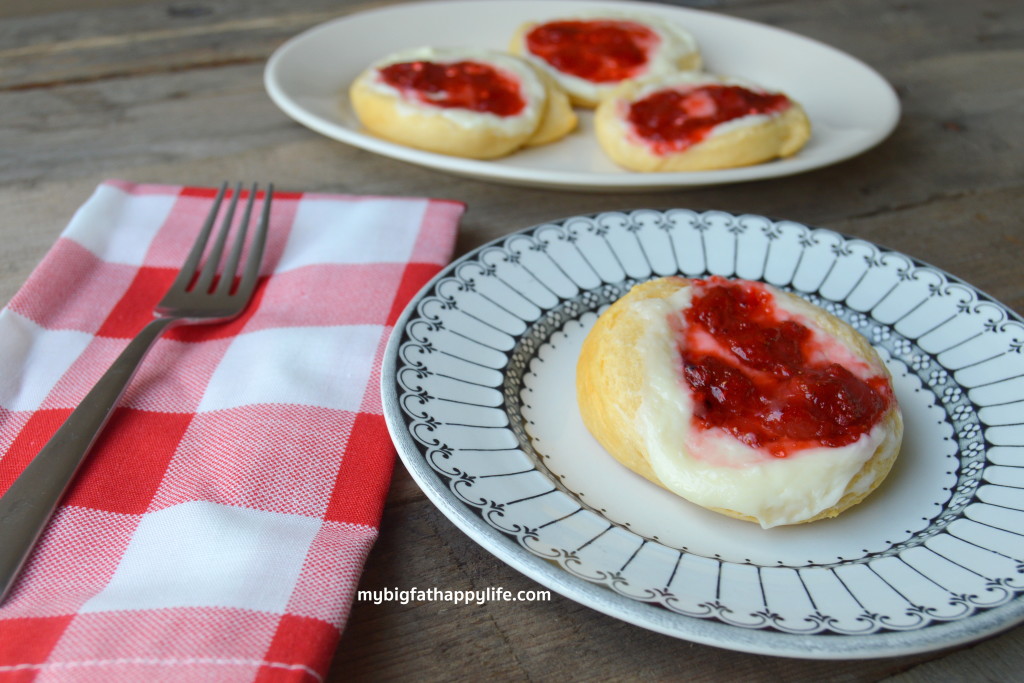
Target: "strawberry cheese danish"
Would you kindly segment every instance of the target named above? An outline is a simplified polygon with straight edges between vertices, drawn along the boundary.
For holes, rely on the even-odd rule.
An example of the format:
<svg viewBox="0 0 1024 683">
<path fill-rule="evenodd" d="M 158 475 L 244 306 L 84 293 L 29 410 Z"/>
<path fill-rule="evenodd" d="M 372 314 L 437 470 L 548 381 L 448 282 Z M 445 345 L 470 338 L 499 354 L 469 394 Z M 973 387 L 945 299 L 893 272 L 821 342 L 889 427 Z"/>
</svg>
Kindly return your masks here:
<svg viewBox="0 0 1024 683">
<path fill-rule="evenodd" d="M 714 277 L 701 281 L 670 277 L 639 284 L 602 314 L 586 339 L 577 366 L 578 402 L 585 425 L 613 457 L 630 469 L 697 505 L 768 528 L 833 517 L 862 500 L 885 479 L 900 449 L 904 425 L 888 371 L 875 351 L 857 331 L 819 307 L 765 284 Z"/>
<path fill-rule="evenodd" d="M 695 70 L 701 68 L 701 56 L 695 40 L 688 31 L 652 15 L 617 14 L 588 14 L 527 23 L 521 26 L 511 40 L 509 51 L 526 57 L 553 76 L 577 106 L 593 108 L 607 94 L 622 83 L 674 73 L 680 70 Z"/>
<path fill-rule="evenodd" d="M 706 74 L 681 73 L 650 81 L 625 85 L 604 100 L 595 115 L 595 129 L 600 146 L 613 161 L 630 170 L 645 172 L 672 172 L 720 169 L 750 165 L 796 154 L 810 138 L 811 125 L 802 107 L 784 94 L 766 91 L 757 86 L 734 79 L 720 78 Z"/>
<path fill-rule="evenodd" d="M 503 156 L 523 147 L 545 144 L 559 139 L 576 127 L 577 119 L 566 96 L 551 79 L 521 59 L 499 52 L 475 49 L 436 49 L 427 47 L 398 53 L 376 62 L 359 75 L 349 88 L 349 97 L 356 115 L 367 130 L 382 138 L 419 149 L 468 158 L 489 159 Z"/>
</svg>

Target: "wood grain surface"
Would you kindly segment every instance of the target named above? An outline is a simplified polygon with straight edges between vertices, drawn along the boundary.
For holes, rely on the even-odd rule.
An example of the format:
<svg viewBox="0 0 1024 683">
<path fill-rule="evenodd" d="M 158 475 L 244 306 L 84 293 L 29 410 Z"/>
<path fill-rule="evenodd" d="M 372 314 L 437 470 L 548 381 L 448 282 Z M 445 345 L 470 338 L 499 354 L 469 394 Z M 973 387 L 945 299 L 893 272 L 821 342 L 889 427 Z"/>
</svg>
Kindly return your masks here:
<svg viewBox="0 0 1024 683">
<path fill-rule="evenodd" d="M 891 81 L 900 95 L 904 114 L 894 134 L 878 147 L 852 160 L 804 175 L 739 185 L 651 193 L 595 194 L 511 187 L 456 177 L 387 159 L 321 137 L 288 119 L 268 98 L 261 83 L 265 60 L 282 41 L 317 23 L 378 4 L 337 0 L 3 0 L 0 17 L 0 303 L 6 303 L 101 179 L 216 185 L 224 178 L 272 179 L 281 190 L 423 195 L 461 200 L 469 205 L 458 244 L 459 254 L 513 230 L 560 217 L 611 209 L 689 207 L 764 214 L 830 228 L 904 252 L 969 282 L 1019 312 L 1024 311 L 1024 115 L 1024 5 L 1017 0 L 699 0 L 676 3 L 770 24 L 820 40 L 863 60 Z M 356 602 L 328 680 L 540 680 L 837 681 L 1014 680 L 1024 675 L 1024 629 L 1019 628 L 970 646 L 913 656 L 861 661 L 813 661 L 736 653 L 653 634 L 556 595 L 546 602 L 465 605 Z M 428 501 L 398 464 L 378 540 L 366 568 L 362 588 L 531 589 L 542 588 L 500 562 L 459 531 Z"/>
</svg>

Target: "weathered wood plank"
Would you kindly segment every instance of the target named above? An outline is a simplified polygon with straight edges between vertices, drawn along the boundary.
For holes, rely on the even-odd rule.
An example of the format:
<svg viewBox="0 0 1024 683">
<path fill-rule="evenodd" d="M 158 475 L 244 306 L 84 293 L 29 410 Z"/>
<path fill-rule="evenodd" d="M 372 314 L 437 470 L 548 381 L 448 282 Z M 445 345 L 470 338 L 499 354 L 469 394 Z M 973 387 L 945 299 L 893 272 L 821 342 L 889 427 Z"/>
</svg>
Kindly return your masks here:
<svg viewBox="0 0 1024 683">
<path fill-rule="evenodd" d="M 930 683 L 937 680 L 948 681 L 963 681 L 967 683 L 978 681 L 1002 681 L 1009 682 L 1019 680 L 1024 669 L 1024 629 L 1018 628 L 1007 633 L 961 649 L 950 653 L 943 658 L 917 666 L 886 679 L 886 683 Z"/>
<path fill-rule="evenodd" d="M 845 163 L 802 176 L 733 186 L 631 194 L 593 194 L 508 187 L 457 177 L 379 157 L 318 136 L 289 120 L 262 91 L 263 60 L 285 39 L 321 21 L 382 2 L 323 0 L 205 0 L 193 3 L 129 0 L 8 0 L 0 5 L 0 278 L 0 304 L 9 299 L 97 183 L 108 176 L 148 182 L 215 184 L 226 178 L 273 179 L 281 189 L 448 197 L 469 204 L 458 246 L 459 254 L 516 229 L 568 215 L 643 207 L 715 208 L 785 217 L 838 230 L 902 251 L 959 276 L 1023 313 L 1024 291 L 1019 264 L 1024 253 L 1024 119 L 1019 115 L 1024 85 L 1024 5 L 1010 0 L 888 2 L 884 0 L 737 0 L 676 2 L 787 28 L 845 50 L 876 68 L 896 86 L 905 114 L 893 136 L 877 148 Z M 329 680 L 410 678 L 444 680 L 490 677 L 533 680 L 580 679 L 871 681 L 895 675 L 897 681 L 1002 679 L 1019 669 L 1022 628 L 969 648 L 882 660 L 822 662 L 748 655 L 675 640 L 620 622 L 557 595 L 548 602 L 475 605 L 356 603 Z M 390 493 L 381 534 L 363 578 L 363 588 L 534 589 L 541 587 L 488 554 L 443 518 L 399 465 Z"/>
<path fill-rule="evenodd" d="M 0 92 L 0 148 L 7 152 L 0 161 L 0 182 L 29 183 L 42 172 L 70 178 L 86 169 L 109 168 L 112 176 L 127 168 L 221 156 L 254 144 L 268 147 L 304 139 L 335 151 L 336 168 L 370 164 L 398 185 L 416 181 L 429 171 L 375 157 L 322 138 L 290 121 L 269 102 L 260 83 L 262 60 L 273 46 L 259 41 L 260 28 L 251 28 L 238 35 L 202 33 L 203 38 L 257 46 L 241 64 L 199 69 L 182 62 L 168 72 L 147 70 L 129 75 L 105 70 L 80 54 L 91 49 L 73 50 L 63 58 L 88 65 L 68 85 Z M 704 189 L 635 197 L 638 202 L 663 204 L 667 196 L 682 197 L 673 203 L 755 210 L 821 222 L 833 217 L 870 214 L 983 188 L 999 187 L 1019 182 L 1024 166 L 1019 140 L 1024 139 L 1024 120 L 1004 115 L 1019 94 L 1011 85 L 1024 66 L 1024 50 L 998 49 L 951 55 L 947 48 L 936 56 L 893 65 L 889 75 L 904 94 L 905 117 L 894 135 L 874 151 L 839 166 L 796 178 L 732 187 Z M 30 58 L 38 83 L 59 83 L 60 76 Z M 113 47 L 112 62 L 123 65 L 134 45 L 127 43 Z M 948 96 L 943 84 L 951 78 L 962 84 L 954 96 Z M 175 50 L 193 60 L 195 48 L 187 40 Z M 58 149 L 62 159 L 56 168 L 50 162 Z M 13 87 L 5 77 L 0 88 Z"/>
<path fill-rule="evenodd" d="M 300 4 L 279 0 L 254 3 L 243 0 L 216 0 L 193 4 L 108 0 L 110 4 L 87 13 L 78 12 L 74 3 L 56 2 L 62 11 L 47 13 L 30 11 L 23 3 L 0 13 L 0 89 L 32 89 L 81 82 L 263 62 L 280 43 L 308 28 L 358 9 L 386 4 L 379 1 L 340 4 L 326 0 L 307 0 Z"/>
</svg>

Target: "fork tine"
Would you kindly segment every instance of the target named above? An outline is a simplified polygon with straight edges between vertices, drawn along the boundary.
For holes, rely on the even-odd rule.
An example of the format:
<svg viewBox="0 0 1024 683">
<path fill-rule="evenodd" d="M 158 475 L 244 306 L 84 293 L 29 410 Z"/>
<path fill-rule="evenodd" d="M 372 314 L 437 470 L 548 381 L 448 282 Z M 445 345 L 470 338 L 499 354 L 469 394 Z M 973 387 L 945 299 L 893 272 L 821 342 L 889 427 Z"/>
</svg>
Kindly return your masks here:
<svg viewBox="0 0 1024 683">
<path fill-rule="evenodd" d="M 217 271 L 227 237 L 232 225 L 242 185 L 238 182 L 235 187 L 227 210 L 222 220 L 220 228 L 209 251 L 201 273 L 194 286 L 194 291 L 202 293 L 208 292 Z"/>
<path fill-rule="evenodd" d="M 213 204 L 187 257 L 169 291 L 185 291 L 192 281 L 204 250 L 227 188 L 227 182 L 223 182 L 214 200 Z"/>
<path fill-rule="evenodd" d="M 258 184 L 254 183 L 250 189 L 248 198 L 238 228 L 235 239 L 224 266 L 221 277 L 214 293 L 221 295 L 228 294 L 233 286 L 236 272 L 248 231 L 252 208 L 257 194 Z"/>
<path fill-rule="evenodd" d="M 270 182 L 264 194 L 264 200 L 260 219 L 253 237 L 243 275 L 237 290 L 238 295 L 246 297 L 250 294 L 255 286 L 258 276 L 268 230 L 270 211 L 274 187 Z"/>
</svg>

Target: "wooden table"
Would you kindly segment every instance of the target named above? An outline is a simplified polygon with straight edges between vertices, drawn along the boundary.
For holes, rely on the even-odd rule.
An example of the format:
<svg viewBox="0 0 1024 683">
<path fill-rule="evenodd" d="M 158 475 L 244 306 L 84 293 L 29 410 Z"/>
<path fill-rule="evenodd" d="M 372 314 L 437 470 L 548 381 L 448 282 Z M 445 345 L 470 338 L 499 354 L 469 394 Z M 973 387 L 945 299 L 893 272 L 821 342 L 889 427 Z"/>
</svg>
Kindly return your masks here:
<svg viewBox="0 0 1024 683">
<path fill-rule="evenodd" d="M 1024 310 L 1024 283 L 1019 266 L 1024 250 L 1024 41 L 1024 6 L 1014 0 L 891 2 L 886 0 L 806 1 L 728 0 L 682 3 L 786 28 L 835 46 L 869 63 L 897 87 L 905 111 L 892 138 L 860 157 L 813 173 L 763 182 L 646 194 L 582 193 L 516 188 L 450 176 L 377 156 L 324 138 L 292 122 L 266 97 L 261 80 L 265 60 L 283 40 L 311 26 L 368 5 L 344 0 L 5 0 L 0 9 L 0 297 L 7 302 L 98 182 L 110 177 L 149 182 L 216 184 L 226 178 L 274 179 L 280 189 L 436 196 L 462 200 L 469 205 L 458 245 L 459 254 L 501 235 L 545 220 L 609 209 L 671 206 L 713 208 L 783 217 L 833 229 L 891 247 L 955 274 L 1020 312 Z M 877 660 L 822 662 L 749 655 L 681 641 L 631 626 L 556 595 L 548 602 L 456 606 L 438 602 L 355 604 L 330 679 L 560 679 L 815 680 L 1011 680 L 1024 666 L 1024 629 L 1018 628 L 984 642 L 944 652 Z M 540 587 L 483 551 L 439 513 L 398 465 L 378 541 L 366 568 L 363 588 L 528 589 Z"/>
</svg>

